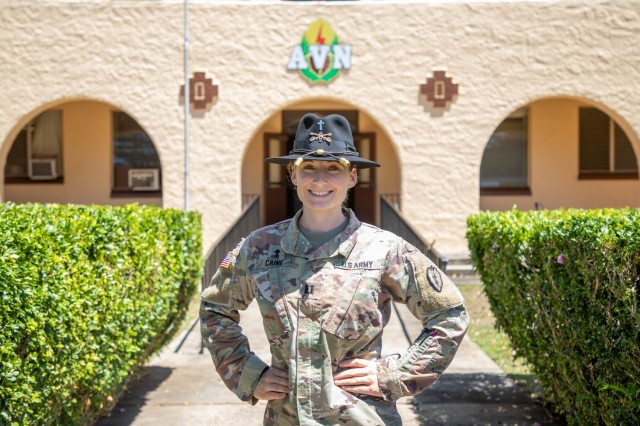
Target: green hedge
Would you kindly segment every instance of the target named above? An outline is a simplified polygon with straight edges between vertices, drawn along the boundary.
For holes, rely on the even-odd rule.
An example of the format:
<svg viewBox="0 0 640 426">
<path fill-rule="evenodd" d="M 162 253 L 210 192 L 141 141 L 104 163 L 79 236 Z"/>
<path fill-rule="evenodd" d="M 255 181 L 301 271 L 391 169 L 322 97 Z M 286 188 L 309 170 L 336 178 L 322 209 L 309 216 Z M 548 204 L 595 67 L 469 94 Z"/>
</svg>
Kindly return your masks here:
<svg viewBox="0 0 640 426">
<path fill-rule="evenodd" d="M 557 410 L 565 415 L 571 424 L 590 425 L 604 424 L 613 425 L 640 424 L 640 319 L 638 310 L 640 277 L 640 211 L 627 209 L 605 209 L 532 212 L 481 213 L 469 218 L 467 236 L 474 263 L 480 274 L 499 327 L 509 335 L 517 355 L 525 357 L 544 387 L 545 393 Z"/>
<path fill-rule="evenodd" d="M 121 207 L 0 204 L 0 424 L 34 425 L 87 424 L 112 407 L 123 389 L 128 376 L 139 369 L 152 353 L 166 343 L 182 318 L 202 270 L 200 218 L 198 214 L 147 206 L 132 205 Z"/>
</svg>

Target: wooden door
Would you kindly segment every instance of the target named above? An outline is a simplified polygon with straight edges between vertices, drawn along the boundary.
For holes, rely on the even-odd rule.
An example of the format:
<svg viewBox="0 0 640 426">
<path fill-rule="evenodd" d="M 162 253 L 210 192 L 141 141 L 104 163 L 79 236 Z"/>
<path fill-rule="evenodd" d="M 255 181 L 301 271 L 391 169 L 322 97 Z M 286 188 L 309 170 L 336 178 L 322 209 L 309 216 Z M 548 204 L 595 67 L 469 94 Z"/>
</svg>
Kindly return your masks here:
<svg viewBox="0 0 640 426">
<path fill-rule="evenodd" d="M 375 224 L 376 216 L 376 203 L 375 168 L 359 169 L 359 174 L 358 183 L 352 191 L 349 204 L 360 221 Z M 376 153 L 375 133 L 362 133 L 354 135 L 354 141 L 355 147 L 361 157 L 374 161 L 376 161 Z"/>
<path fill-rule="evenodd" d="M 272 224 L 287 219 L 288 180 L 286 167 L 279 164 L 265 163 L 264 172 L 264 178 L 265 188 L 264 193 L 265 217 L 266 225 Z M 265 158 L 282 156 L 287 154 L 287 136 L 282 134 L 264 133 L 264 154 Z"/>
<path fill-rule="evenodd" d="M 273 224 L 286 219 L 292 217 L 301 206 L 293 188 L 289 183 L 288 173 L 285 166 L 277 164 L 265 163 L 264 179 L 265 185 L 264 195 L 265 217 L 265 225 Z M 349 192 L 348 207 L 353 209 L 359 220 L 376 225 L 376 205 L 375 168 L 359 170 L 358 184 Z M 286 155 L 292 147 L 294 137 L 284 134 L 264 133 L 264 152 L 265 158 Z M 375 161 L 376 155 L 375 133 L 354 134 L 354 144 L 361 157 Z"/>
</svg>

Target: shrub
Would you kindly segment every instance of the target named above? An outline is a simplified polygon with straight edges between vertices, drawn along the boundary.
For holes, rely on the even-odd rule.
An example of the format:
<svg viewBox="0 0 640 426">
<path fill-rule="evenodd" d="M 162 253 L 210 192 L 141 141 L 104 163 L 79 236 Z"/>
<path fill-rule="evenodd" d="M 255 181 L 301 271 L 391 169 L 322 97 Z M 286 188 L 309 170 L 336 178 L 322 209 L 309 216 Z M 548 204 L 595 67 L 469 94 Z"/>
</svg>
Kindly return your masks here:
<svg viewBox="0 0 640 426">
<path fill-rule="evenodd" d="M 103 412 L 113 407 L 129 375 L 138 370 L 152 353 L 170 339 L 175 326 L 184 316 L 190 295 L 194 292 L 202 267 L 200 218 L 198 214 L 147 206 L 132 205 L 121 207 L 0 204 L 0 424 L 41 425 L 61 424 L 70 425 L 91 423 Z"/>
<path fill-rule="evenodd" d="M 524 356 L 532 367 L 554 407 L 573 424 L 607 424 L 611 425 L 640 424 L 640 319 L 638 311 L 640 272 L 640 211 L 628 209 L 604 209 L 532 212 L 481 213 L 469 218 L 467 235 L 473 261 L 482 278 L 498 326 L 507 333 L 518 356 Z"/>
</svg>

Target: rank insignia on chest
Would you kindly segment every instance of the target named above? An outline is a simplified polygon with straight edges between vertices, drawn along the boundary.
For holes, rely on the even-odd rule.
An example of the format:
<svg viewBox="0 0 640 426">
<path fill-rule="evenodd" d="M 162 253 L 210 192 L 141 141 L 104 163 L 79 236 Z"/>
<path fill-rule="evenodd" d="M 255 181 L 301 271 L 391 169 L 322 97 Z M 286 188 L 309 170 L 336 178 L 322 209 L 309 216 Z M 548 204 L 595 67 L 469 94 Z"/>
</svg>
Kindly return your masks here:
<svg viewBox="0 0 640 426">
<path fill-rule="evenodd" d="M 427 270 L 427 276 L 428 280 L 431 285 L 436 291 L 441 292 L 442 290 L 443 282 L 440 274 L 438 270 L 433 266 L 429 266 Z"/>
</svg>

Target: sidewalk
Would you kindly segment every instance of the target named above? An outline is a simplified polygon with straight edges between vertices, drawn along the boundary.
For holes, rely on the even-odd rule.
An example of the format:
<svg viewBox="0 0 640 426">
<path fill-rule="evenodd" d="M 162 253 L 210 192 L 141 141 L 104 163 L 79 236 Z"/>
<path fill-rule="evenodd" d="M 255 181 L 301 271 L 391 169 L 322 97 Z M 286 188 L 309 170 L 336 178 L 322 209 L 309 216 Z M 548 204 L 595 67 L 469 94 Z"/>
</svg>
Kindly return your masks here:
<svg viewBox="0 0 640 426">
<path fill-rule="evenodd" d="M 255 407 L 240 401 L 226 388 L 217 374 L 207 350 L 201 353 L 199 323 L 191 331 L 179 336 L 150 362 L 139 381 L 132 383 L 110 416 L 97 421 L 96 426 L 180 426 L 189 424 L 210 425 L 231 425 L 256 426 L 261 425 L 266 402 L 261 401 Z M 553 419 L 514 383 L 502 373 L 498 366 L 466 336 L 456 357 L 441 379 L 431 387 L 414 398 L 402 398 L 398 405 L 405 425 L 555 425 Z M 241 313 L 241 324 L 254 352 L 268 363 L 270 359 L 269 345 L 265 337 L 258 309 L 255 301 L 246 312 Z M 383 344 L 385 353 L 392 353 L 406 348 L 408 344 L 401 323 L 394 312 L 384 333 Z M 421 325 L 404 306 L 398 305 L 400 315 L 411 338 L 419 333 Z M 176 351 L 184 337 L 184 344 Z"/>
</svg>

